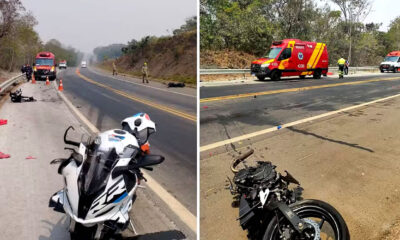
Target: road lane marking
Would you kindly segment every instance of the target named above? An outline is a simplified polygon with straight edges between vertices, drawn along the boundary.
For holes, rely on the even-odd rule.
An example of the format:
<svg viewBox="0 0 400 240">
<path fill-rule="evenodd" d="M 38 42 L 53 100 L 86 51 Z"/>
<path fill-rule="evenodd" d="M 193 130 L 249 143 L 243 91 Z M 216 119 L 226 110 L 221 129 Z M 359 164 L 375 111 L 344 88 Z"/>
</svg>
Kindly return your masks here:
<svg viewBox="0 0 400 240">
<path fill-rule="evenodd" d="M 311 90 L 316 89 L 333 87 L 349 85 L 354 85 L 373 82 L 386 81 L 400 80 L 400 77 L 392 77 L 394 78 L 374 79 L 359 81 L 350 82 L 338 83 L 320 85 L 316 86 L 312 86 L 286 89 L 272 90 L 260 92 L 251 93 L 247 93 L 232 95 L 223 96 L 215 97 L 200 99 L 200 103 L 215 101 L 228 100 L 241 98 L 258 96 L 275 94 L 282 93 L 294 92 Z"/>
<path fill-rule="evenodd" d="M 188 226 L 194 233 L 197 233 L 196 229 L 197 227 L 197 221 L 195 216 L 181 203 L 172 195 L 165 189 L 154 179 L 146 172 L 143 172 L 144 177 L 148 180 L 146 184 L 170 209 L 173 212 L 180 218 L 182 222 Z M 64 94 L 63 92 L 57 91 L 57 92 L 69 108 L 86 126 L 92 133 L 97 134 L 101 131 L 89 121 L 69 100 Z M 57 85 L 54 80 L 53 86 L 57 89 Z"/>
<path fill-rule="evenodd" d="M 400 96 L 400 93 L 395 95 L 391 96 L 364 103 L 333 111 L 322 114 L 315 116 L 299 120 L 286 124 L 282 124 L 280 129 L 286 128 L 297 125 L 303 123 L 308 122 L 329 116 L 358 108 L 375 103 L 395 98 Z M 279 130 L 278 127 L 271 127 L 266 129 L 265 129 L 251 133 L 232 138 L 203 146 L 200 147 L 200 152 L 203 152 L 209 150 L 226 145 L 252 138 L 268 133 L 273 132 Z"/>
<path fill-rule="evenodd" d="M 122 91 L 113 88 L 104 84 L 102 84 L 91 79 L 81 74 L 80 73 L 78 68 L 77 67 L 76 73 L 79 77 L 86 81 L 109 90 L 121 96 L 123 96 L 134 101 L 139 102 L 141 103 L 160 110 L 167 112 L 180 117 L 196 122 L 196 116 L 191 115 L 175 109 L 159 104 L 154 103 L 134 96 Z"/>
<path fill-rule="evenodd" d="M 109 77 L 116 80 L 133 84 L 138 85 L 142 87 L 146 87 L 150 88 L 155 89 L 169 93 L 177 94 L 189 97 L 196 98 L 198 97 L 196 96 L 195 96 L 183 93 L 173 91 L 169 91 L 165 89 L 155 87 L 147 85 L 134 82 L 117 78 L 112 76 L 108 76 L 106 77 Z M 105 75 L 101 74 L 100 72 L 96 72 L 96 71 L 89 68 L 86 68 L 93 73 L 98 74 L 104 76 L 107 76 Z"/>
</svg>

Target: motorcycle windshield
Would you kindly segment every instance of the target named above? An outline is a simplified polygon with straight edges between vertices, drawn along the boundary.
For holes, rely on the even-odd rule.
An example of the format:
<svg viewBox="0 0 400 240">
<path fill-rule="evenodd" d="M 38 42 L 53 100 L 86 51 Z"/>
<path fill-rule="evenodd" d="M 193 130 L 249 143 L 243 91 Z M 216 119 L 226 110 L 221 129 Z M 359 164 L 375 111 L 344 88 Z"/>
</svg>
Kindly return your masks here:
<svg viewBox="0 0 400 240">
<path fill-rule="evenodd" d="M 103 151 L 99 151 L 99 147 L 97 145 L 93 150 L 89 151 L 87 158 L 83 164 L 81 173 L 79 186 L 82 193 L 87 196 L 92 195 L 97 193 L 105 187 L 112 169 L 118 158 L 115 148 L 110 151 L 105 152 Z"/>
</svg>

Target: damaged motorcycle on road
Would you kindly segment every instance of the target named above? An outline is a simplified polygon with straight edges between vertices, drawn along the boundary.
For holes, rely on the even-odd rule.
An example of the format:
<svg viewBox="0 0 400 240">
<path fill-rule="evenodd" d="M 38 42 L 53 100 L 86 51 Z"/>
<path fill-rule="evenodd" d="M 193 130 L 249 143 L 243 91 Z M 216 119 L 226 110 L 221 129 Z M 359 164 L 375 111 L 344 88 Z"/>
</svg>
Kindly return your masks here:
<svg viewBox="0 0 400 240">
<path fill-rule="evenodd" d="M 286 175 L 282 175 L 274 169 L 277 168 L 271 162 L 263 161 L 258 161 L 256 166 L 246 166 L 238 171 L 237 166 L 248 157 L 253 154 L 254 150 L 250 150 L 232 161 L 231 169 L 234 174 L 232 181 L 228 176 L 229 188 L 231 193 L 234 197 L 234 201 L 231 206 L 239 207 L 239 218 L 240 224 L 243 229 L 248 231 L 248 239 L 277 240 L 318 240 L 323 239 L 346 240 L 350 239 L 348 228 L 344 220 L 338 211 L 333 207 L 327 203 L 319 200 L 303 200 L 302 195 L 302 189 L 299 182 L 291 175 L 286 170 Z M 297 185 L 295 188 L 289 188 L 290 183 Z"/>
<path fill-rule="evenodd" d="M 136 234 L 136 231 L 129 217 L 129 213 L 136 197 L 136 191 L 140 186 L 142 180 L 146 180 L 140 169 L 153 170 L 151 166 L 158 165 L 164 161 L 164 157 L 159 155 L 152 155 L 147 152 L 142 151 L 141 146 L 148 143 L 149 136 L 155 132 L 155 123 L 151 121 L 149 116 L 143 112 L 126 119 L 122 123 L 124 130 L 118 129 L 110 130 L 99 134 L 93 141 L 79 142 L 68 140 L 67 135 L 72 126 L 65 131 L 64 138 L 64 143 L 80 149 L 65 148 L 72 151 L 69 158 L 54 159 L 50 164 L 59 164 L 58 173 L 64 177 L 65 185 L 63 189 L 57 192 L 50 198 L 49 206 L 58 212 L 65 213 L 70 220 L 69 228 L 71 239 L 107 239 L 125 230 L 129 225 Z"/>
</svg>

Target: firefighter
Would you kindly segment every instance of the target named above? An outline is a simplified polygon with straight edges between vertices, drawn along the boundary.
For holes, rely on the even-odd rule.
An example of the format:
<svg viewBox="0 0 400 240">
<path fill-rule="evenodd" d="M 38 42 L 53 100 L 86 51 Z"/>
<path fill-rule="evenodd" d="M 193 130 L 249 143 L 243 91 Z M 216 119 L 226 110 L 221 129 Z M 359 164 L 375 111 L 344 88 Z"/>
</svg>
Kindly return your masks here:
<svg viewBox="0 0 400 240">
<path fill-rule="evenodd" d="M 338 61 L 339 73 L 339 79 L 343 78 L 343 74 L 345 63 L 346 65 L 346 61 L 345 59 L 341 57 Z"/>
<path fill-rule="evenodd" d="M 114 60 L 112 64 L 113 70 L 113 71 L 112 75 L 114 75 L 112 76 L 117 75 L 117 70 L 116 65 Z"/>
<path fill-rule="evenodd" d="M 142 79 L 143 83 L 145 83 L 145 79 L 147 83 L 149 83 L 148 76 L 148 69 L 147 64 L 145 61 L 142 67 Z"/>
<path fill-rule="evenodd" d="M 31 80 L 33 71 L 32 67 L 28 64 L 27 63 L 24 69 L 26 75 L 27 81 L 28 82 Z"/>
</svg>

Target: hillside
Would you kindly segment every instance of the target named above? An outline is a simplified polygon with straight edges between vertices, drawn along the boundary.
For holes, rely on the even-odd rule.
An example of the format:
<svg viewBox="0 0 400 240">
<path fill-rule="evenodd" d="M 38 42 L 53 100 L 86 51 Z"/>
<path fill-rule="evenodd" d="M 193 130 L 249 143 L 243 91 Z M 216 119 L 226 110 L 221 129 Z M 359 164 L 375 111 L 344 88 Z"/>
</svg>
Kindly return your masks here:
<svg viewBox="0 0 400 240">
<path fill-rule="evenodd" d="M 172 36 L 166 36 L 160 37 L 148 36 L 143 38 L 139 41 L 133 40 L 128 43 L 127 46 L 121 49 L 123 55 L 115 60 L 111 59 L 106 60 L 98 64 L 101 68 L 112 71 L 112 62 L 115 61 L 119 74 L 127 74 L 141 77 L 141 69 L 145 61 L 148 65 L 150 79 L 156 79 L 162 81 L 184 82 L 190 85 L 196 85 L 197 49 L 197 44 L 196 17 L 193 18 L 187 19 L 185 24 L 178 29 L 174 30 Z"/>
</svg>

